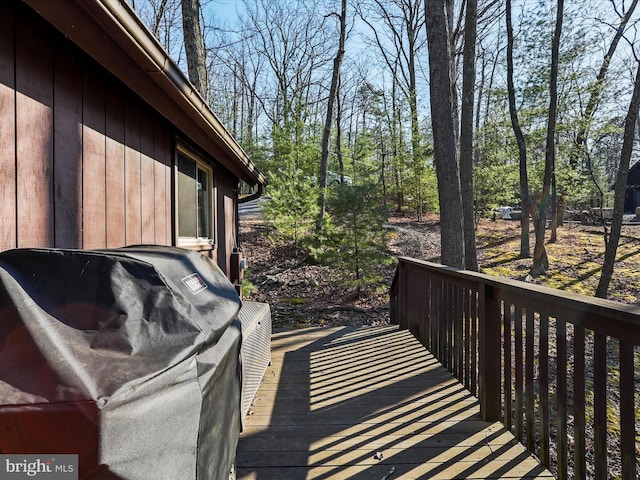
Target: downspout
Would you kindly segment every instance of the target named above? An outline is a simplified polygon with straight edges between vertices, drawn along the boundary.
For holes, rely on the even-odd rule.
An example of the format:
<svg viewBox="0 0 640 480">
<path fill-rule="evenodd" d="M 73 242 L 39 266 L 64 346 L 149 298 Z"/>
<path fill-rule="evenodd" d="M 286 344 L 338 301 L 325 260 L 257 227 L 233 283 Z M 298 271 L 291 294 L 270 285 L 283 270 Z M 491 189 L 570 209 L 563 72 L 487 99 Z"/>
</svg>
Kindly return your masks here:
<svg viewBox="0 0 640 480">
<path fill-rule="evenodd" d="M 238 198 L 238 204 L 246 203 L 250 201 L 255 200 L 262 196 L 264 193 L 264 184 L 262 183 L 258 183 L 258 188 L 257 192 L 254 193 L 241 198 Z"/>
<path fill-rule="evenodd" d="M 239 197 L 239 180 L 237 185 L 234 189 L 234 193 L 236 204 L 235 211 L 234 244 L 230 259 L 230 280 L 233 282 L 237 292 L 242 298 L 242 283 L 244 271 L 247 267 L 247 260 L 244 258 L 239 238 L 240 228 L 240 222 L 238 204 L 245 203 L 257 199 L 264 193 L 264 186 L 261 182 L 257 184 L 257 192 L 242 198 Z"/>
</svg>

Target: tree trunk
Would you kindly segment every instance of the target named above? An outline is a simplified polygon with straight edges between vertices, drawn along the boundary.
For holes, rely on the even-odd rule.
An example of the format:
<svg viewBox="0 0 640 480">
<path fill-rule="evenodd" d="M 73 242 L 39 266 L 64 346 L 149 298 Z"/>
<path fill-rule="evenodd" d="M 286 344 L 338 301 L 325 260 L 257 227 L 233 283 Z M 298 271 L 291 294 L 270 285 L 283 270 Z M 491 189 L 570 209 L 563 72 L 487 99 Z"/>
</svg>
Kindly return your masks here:
<svg viewBox="0 0 640 480">
<path fill-rule="evenodd" d="M 473 176 L 474 114 L 475 68 L 476 50 L 477 4 L 477 0 L 468 0 L 466 13 L 464 37 L 463 64 L 463 82 L 460 143 L 460 178 L 463 208 L 464 241 L 465 249 L 465 269 L 478 271 L 475 232 Z"/>
<path fill-rule="evenodd" d="M 440 208 L 441 246 L 441 263 L 460 268 L 464 268 L 464 243 L 461 192 L 459 170 L 456 154 L 455 130 L 452 99 L 452 83 L 450 75 L 450 48 L 448 26 L 445 8 L 445 0 L 425 0 L 425 7 L 429 60 L 431 110 L 435 160 Z"/>
<path fill-rule="evenodd" d="M 405 205 L 404 198 L 404 187 L 401 176 L 405 162 L 401 147 L 402 139 L 401 117 L 399 111 L 397 91 L 397 82 L 394 81 L 391 86 L 392 113 L 391 124 L 391 131 L 392 153 L 395 165 L 394 170 L 394 177 L 396 193 L 396 211 L 401 212 Z M 397 167 L 399 162 L 400 168 Z"/>
<path fill-rule="evenodd" d="M 515 91 L 513 75 L 514 70 L 513 59 L 513 52 L 514 42 L 511 13 L 512 14 L 511 0 L 506 0 L 506 18 L 507 40 L 507 81 L 510 117 L 512 126 L 518 147 L 519 163 L 519 174 L 521 205 L 521 215 L 520 258 L 527 258 L 531 256 L 530 249 L 530 234 L 529 230 L 530 220 L 530 206 L 528 180 L 526 142 L 518 118 L 515 96 Z"/>
<path fill-rule="evenodd" d="M 321 146 L 321 156 L 319 170 L 319 188 L 320 186 L 319 211 L 318 218 L 316 222 L 316 232 L 320 233 L 324 225 L 324 218 L 326 210 L 326 196 L 327 178 L 329 147 L 329 143 L 333 118 L 333 109 L 338 90 L 340 75 L 340 68 L 345 51 L 346 29 L 346 0 L 342 0 L 341 5 L 341 13 L 339 17 L 340 27 L 339 48 L 333 63 L 333 69 L 326 114 Z"/>
<path fill-rule="evenodd" d="M 558 214 L 558 207 L 557 186 L 556 182 L 555 167 L 553 170 L 551 191 L 552 189 L 551 200 L 551 219 L 550 226 L 551 234 L 549 239 L 549 243 L 553 243 L 557 241 Z"/>
<path fill-rule="evenodd" d="M 417 208 L 418 215 L 417 222 L 423 222 L 423 203 L 422 186 L 424 166 L 425 159 L 422 154 L 419 129 L 417 103 L 417 95 L 415 81 L 415 67 L 414 62 L 411 62 L 410 73 L 409 101 L 411 121 L 411 139 L 412 149 L 413 167 L 416 177 L 416 194 L 418 203 Z"/>
<path fill-rule="evenodd" d="M 344 160 L 342 152 L 342 104 L 341 100 L 340 95 L 336 95 L 336 153 L 342 182 L 344 173 Z"/>
<path fill-rule="evenodd" d="M 634 90 L 625 121 L 624 137 L 619 166 L 616 178 L 614 207 L 613 216 L 610 234 L 606 245 L 605 254 L 602 271 L 596 291 L 596 297 L 606 298 L 607 293 L 614 269 L 615 259 L 620 238 L 624 207 L 625 192 L 630 160 L 632 155 L 635 136 L 635 124 L 638 117 L 638 113 L 640 105 L 640 64 L 637 68 L 634 86 Z"/>
<path fill-rule="evenodd" d="M 208 83 L 206 65 L 206 56 L 200 23 L 200 4 L 199 0 L 181 0 L 183 28 L 183 33 L 189 80 L 196 88 L 200 93 L 204 99 L 208 102 Z"/>
<path fill-rule="evenodd" d="M 545 166 L 542 191 L 537 203 L 535 218 L 535 234 L 536 238 L 531 276 L 538 276 L 546 273 L 549 267 L 548 259 L 544 243 L 545 237 L 547 213 L 550 202 L 552 179 L 555 174 L 555 130 L 557 118 L 557 100 L 558 96 L 557 87 L 559 55 L 560 40 L 563 20 L 563 0 L 557 0 L 556 24 L 552 44 L 552 55 L 549 85 L 549 96 L 550 94 L 545 155 Z"/>
<path fill-rule="evenodd" d="M 419 116 L 417 98 L 416 61 L 416 52 L 417 30 L 421 27 L 420 23 L 414 22 L 415 18 L 411 15 L 407 16 L 405 11 L 404 23 L 407 30 L 408 52 L 408 57 L 407 61 L 409 80 L 408 89 L 410 114 L 411 120 L 411 141 L 414 169 L 416 173 L 417 180 L 416 191 L 418 203 L 418 222 L 423 222 L 423 188 L 422 184 L 425 165 L 425 159 L 423 154 L 422 143 L 420 137 Z M 410 11 L 416 12 L 420 9 L 417 1 L 414 8 Z"/>
<path fill-rule="evenodd" d="M 455 32 L 458 31 L 454 25 L 455 14 L 454 13 L 454 0 L 444 0 L 445 7 L 445 17 L 447 21 L 447 32 L 449 44 L 449 61 L 450 71 L 452 116 L 454 124 L 454 139 L 457 146 L 459 143 L 459 138 L 460 130 L 458 105 L 459 107 L 458 90 L 457 84 L 458 80 L 457 74 L 458 70 L 456 59 L 456 37 Z M 462 2 L 464 8 L 465 2 Z"/>
</svg>

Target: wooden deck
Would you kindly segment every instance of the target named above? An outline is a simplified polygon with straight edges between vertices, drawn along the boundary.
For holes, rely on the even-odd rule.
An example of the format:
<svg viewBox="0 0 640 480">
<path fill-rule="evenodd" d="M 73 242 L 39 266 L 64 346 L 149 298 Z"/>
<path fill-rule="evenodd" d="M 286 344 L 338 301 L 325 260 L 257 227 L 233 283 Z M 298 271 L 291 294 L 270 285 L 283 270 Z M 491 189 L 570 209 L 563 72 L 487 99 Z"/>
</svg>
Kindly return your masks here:
<svg viewBox="0 0 640 480">
<path fill-rule="evenodd" d="M 342 479 L 377 480 L 414 479 L 494 478 L 525 479 L 554 477 L 499 423 L 490 424 L 482 421 L 476 399 L 466 390 L 406 331 L 393 327 L 347 327 L 327 329 L 308 329 L 275 333 L 272 340 L 273 359 L 254 401 L 238 446 L 237 463 L 238 478 L 250 480 Z"/>
</svg>

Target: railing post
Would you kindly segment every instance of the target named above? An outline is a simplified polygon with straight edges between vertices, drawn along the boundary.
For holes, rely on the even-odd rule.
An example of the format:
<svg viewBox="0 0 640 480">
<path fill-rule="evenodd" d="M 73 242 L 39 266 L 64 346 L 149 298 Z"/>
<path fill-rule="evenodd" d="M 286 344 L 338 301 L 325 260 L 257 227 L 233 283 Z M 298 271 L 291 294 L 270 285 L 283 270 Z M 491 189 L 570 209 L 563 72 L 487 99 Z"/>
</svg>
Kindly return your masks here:
<svg viewBox="0 0 640 480">
<path fill-rule="evenodd" d="M 481 282 L 479 287 L 479 393 L 480 409 L 482 417 L 485 421 L 499 421 L 501 416 L 501 373 L 500 369 L 501 349 L 500 317 L 498 307 L 498 302 L 494 296 L 493 288 Z"/>
<path fill-rule="evenodd" d="M 407 322 L 408 308 L 407 304 L 408 298 L 407 291 L 408 287 L 407 278 L 407 270 L 406 265 L 401 259 L 398 265 L 397 290 L 397 306 L 396 304 L 397 312 L 397 323 L 400 329 L 407 329 Z"/>
</svg>

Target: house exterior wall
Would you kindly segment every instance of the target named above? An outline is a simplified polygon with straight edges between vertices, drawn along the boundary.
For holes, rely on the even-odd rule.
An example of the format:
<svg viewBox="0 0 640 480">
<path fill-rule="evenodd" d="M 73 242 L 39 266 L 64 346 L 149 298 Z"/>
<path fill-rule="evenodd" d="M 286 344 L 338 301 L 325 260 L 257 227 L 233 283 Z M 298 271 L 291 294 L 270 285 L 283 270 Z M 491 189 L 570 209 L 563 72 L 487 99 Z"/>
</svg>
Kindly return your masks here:
<svg viewBox="0 0 640 480">
<path fill-rule="evenodd" d="M 225 271 L 229 272 L 231 264 L 231 256 L 233 248 L 237 246 L 237 240 L 236 236 L 233 232 L 237 232 L 236 216 L 237 206 L 236 202 L 237 198 L 235 187 L 237 183 L 237 179 L 227 172 L 218 170 L 215 174 L 217 185 L 216 199 L 217 209 L 217 227 L 218 263 Z M 225 236 L 225 232 L 232 233 Z"/>
<path fill-rule="evenodd" d="M 189 142 L 176 128 L 29 8 L 18 1 L 0 2 L 0 220 L 0 250 L 29 247 L 82 248 L 113 248 L 136 244 L 175 245 L 174 174 L 176 138 Z M 217 242 L 202 252 L 215 259 L 228 272 L 227 246 L 233 242 L 236 225 L 224 221 L 228 195 L 235 210 L 234 186 L 238 179 L 204 153 L 202 157 L 213 165 L 218 210 L 215 214 Z M 220 245 L 222 256 L 216 255 Z"/>
<path fill-rule="evenodd" d="M 630 186 L 636 186 L 640 185 L 640 163 L 635 163 L 629 170 L 627 180 L 627 185 Z"/>
<path fill-rule="evenodd" d="M 625 196 L 624 211 L 628 213 L 635 213 L 636 207 L 640 206 L 640 163 L 637 163 L 631 167 L 628 173 Z"/>
<path fill-rule="evenodd" d="M 640 206 L 640 187 L 634 186 L 626 188 L 625 193 L 624 212 L 629 214 L 631 213 L 635 214 L 635 211 L 638 206 Z"/>
<path fill-rule="evenodd" d="M 0 76 L 0 98 L 2 190 L 0 208 L 3 225 L 0 249 L 24 247 L 102 248 L 141 243 L 171 244 L 171 150 L 169 126 L 73 46 L 22 5 L 3 2 L 0 6 L 1 31 L 0 54 L 2 65 Z"/>
</svg>

